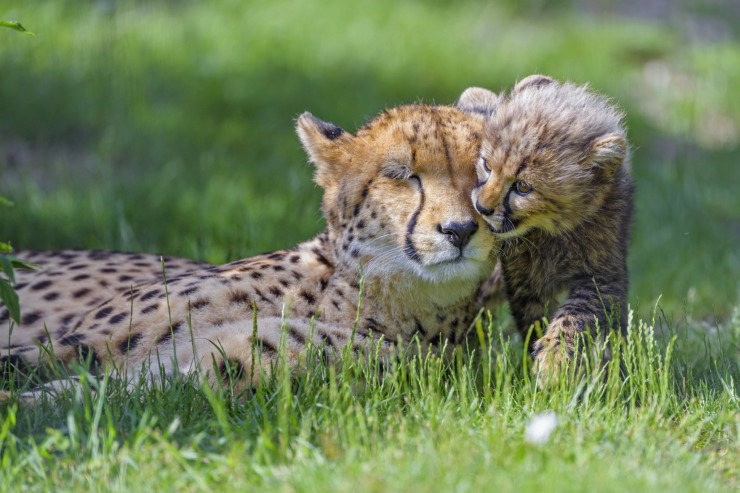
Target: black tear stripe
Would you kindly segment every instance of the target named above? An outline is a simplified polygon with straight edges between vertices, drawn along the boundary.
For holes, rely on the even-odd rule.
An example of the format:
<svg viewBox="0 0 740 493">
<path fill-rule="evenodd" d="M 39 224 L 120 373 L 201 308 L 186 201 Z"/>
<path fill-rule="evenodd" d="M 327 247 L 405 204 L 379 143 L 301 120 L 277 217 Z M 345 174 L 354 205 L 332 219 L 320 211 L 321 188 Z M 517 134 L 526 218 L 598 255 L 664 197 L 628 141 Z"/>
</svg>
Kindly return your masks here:
<svg viewBox="0 0 740 493">
<path fill-rule="evenodd" d="M 408 224 L 404 251 L 411 260 L 420 263 L 421 260 L 411 240 L 411 236 L 413 233 L 418 217 L 424 206 L 425 202 L 425 196 L 421 180 L 419 180 L 419 191 L 421 195 L 420 203 L 417 209 L 413 214 Z"/>
<path fill-rule="evenodd" d="M 502 204 L 504 208 L 504 218 L 501 225 L 501 229 L 499 231 L 495 230 L 489 225 L 489 228 L 496 233 L 504 233 L 515 230 L 519 222 L 511 218 L 513 213 L 510 207 L 509 201 L 512 192 L 515 188 L 511 187 L 503 199 Z"/>
<path fill-rule="evenodd" d="M 503 208 L 504 206 L 505 217 L 508 218 L 512 213 L 512 211 L 510 207 L 510 197 L 515 185 L 513 185 L 506 194 L 502 202 Z"/>
<path fill-rule="evenodd" d="M 452 160 L 450 153 L 449 146 L 447 141 L 444 136 L 441 136 L 442 143 L 444 152 L 446 157 L 447 165 L 448 172 L 453 180 L 453 187 L 454 185 L 454 177 L 455 175 L 453 171 Z"/>
</svg>

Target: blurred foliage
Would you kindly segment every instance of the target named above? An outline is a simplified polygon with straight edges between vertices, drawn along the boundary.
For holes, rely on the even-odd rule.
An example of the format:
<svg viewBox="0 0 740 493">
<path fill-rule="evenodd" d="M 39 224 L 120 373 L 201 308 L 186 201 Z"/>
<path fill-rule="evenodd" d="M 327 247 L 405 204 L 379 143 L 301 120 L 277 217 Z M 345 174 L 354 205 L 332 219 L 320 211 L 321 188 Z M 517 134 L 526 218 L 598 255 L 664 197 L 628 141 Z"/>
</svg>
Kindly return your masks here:
<svg viewBox="0 0 740 493">
<path fill-rule="evenodd" d="M 4 27 L 9 28 L 29 35 L 33 35 L 35 34 L 25 29 L 19 22 L 15 21 L 0 21 L 0 27 Z"/>
<path fill-rule="evenodd" d="M 736 189 L 740 179 L 737 157 L 740 122 L 740 45 L 737 39 L 738 11 L 731 2 L 716 1 L 711 8 L 687 2 L 593 2 L 557 0 L 510 2 L 284 0 L 271 2 L 219 0 L 209 2 L 124 0 L 0 2 L 0 17 L 32 23 L 37 36 L 16 42 L 12 30 L 0 31 L 0 192 L 18 204 L 10 214 L 1 211 L 0 236 L 27 250 L 74 247 L 151 251 L 221 262 L 295 244 L 323 228 L 319 207 L 320 190 L 311 183 L 311 171 L 293 133 L 293 118 L 306 109 L 351 131 L 385 107 L 416 101 L 450 103 L 471 84 L 502 91 L 530 73 L 546 73 L 559 79 L 590 83 L 596 90 L 611 95 L 627 110 L 638 191 L 631 259 L 633 304 L 649 307 L 662 292 L 664 307 L 677 314 L 686 306 L 695 316 L 726 315 L 737 301 L 740 276 L 740 206 Z M 704 36 L 707 24 L 721 35 Z"/>
<path fill-rule="evenodd" d="M 12 250 L 10 244 L 0 241 L 0 270 L 5 277 L 0 276 L 0 301 L 7 307 L 11 319 L 20 324 L 20 315 L 19 298 L 12 285 L 15 283 L 14 272 L 15 268 L 27 266 L 25 262 L 21 261 L 10 254 Z M 0 27 L 4 27 L 30 35 L 35 34 L 27 30 L 18 21 L 0 21 Z M 0 194 L 0 206 L 12 206 L 13 204 Z"/>
</svg>

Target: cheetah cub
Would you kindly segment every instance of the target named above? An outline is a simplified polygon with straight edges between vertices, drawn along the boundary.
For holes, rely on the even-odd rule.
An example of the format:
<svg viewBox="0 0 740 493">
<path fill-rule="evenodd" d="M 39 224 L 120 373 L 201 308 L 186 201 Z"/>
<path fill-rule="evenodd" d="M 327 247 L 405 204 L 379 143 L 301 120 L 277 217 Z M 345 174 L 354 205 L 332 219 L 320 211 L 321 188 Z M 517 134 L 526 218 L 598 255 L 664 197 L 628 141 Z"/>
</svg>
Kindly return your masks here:
<svg viewBox="0 0 740 493">
<path fill-rule="evenodd" d="M 408 105 L 385 111 L 353 135 L 306 112 L 297 119 L 297 133 L 315 168 L 315 182 L 324 189 L 322 208 L 328 227 L 316 237 L 292 249 L 273 252 L 219 266 L 187 270 L 185 266 L 165 284 L 163 279 L 136 285 L 105 300 L 93 300 L 101 290 L 79 291 L 75 278 L 83 270 L 86 283 L 106 272 L 102 267 L 125 270 L 135 262 L 125 254 L 85 258 L 70 265 L 49 265 L 41 272 L 19 273 L 26 285 L 20 294 L 23 310 L 36 315 L 9 334 L 7 323 L 0 333 L 1 356 L 33 366 L 43 364 L 51 355 L 34 344 L 48 332 L 55 358 L 65 364 L 82 357 L 101 365 L 111 361 L 118 370 L 138 376 L 144 364 L 155 364 L 151 373 L 158 373 L 160 364 L 166 373 L 201 371 L 213 385 L 222 382 L 228 373 L 239 375 L 238 388 L 259 384 L 271 370 L 282 347 L 289 367 L 299 367 L 308 342 L 321 349 L 328 361 L 336 360 L 348 344 L 355 351 L 362 351 L 381 338 L 380 355 L 390 355 L 394 346 L 418 339 L 423 349 L 438 353 L 444 344 L 461 342 L 476 312 L 476 291 L 493 267 L 493 236 L 485 232 L 485 223 L 468 199 L 476 182 L 475 166 L 485 119 L 449 106 Z M 65 301 L 59 309 L 48 310 L 45 304 L 63 297 Z M 363 289 L 360 316 L 356 323 L 361 284 Z"/>
<path fill-rule="evenodd" d="M 545 316 L 546 306 L 558 305 L 552 300 L 559 292 L 567 290 L 567 298 L 554 312 L 543 336 L 531 345 L 542 384 L 556 373 L 558 368 L 574 358 L 579 334 L 589 330 L 595 340 L 602 339 L 609 328 L 625 330 L 628 275 L 626 261 L 632 211 L 633 182 L 630 173 L 626 135 L 622 113 L 606 98 L 589 91 L 587 87 L 558 82 L 541 75 L 532 75 L 519 82 L 508 96 L 490 115 L 476 167 L 478 182 L 472 193 L 472 201 L 501 245 L 501 263 L 508 301 L 518 328 L 524 335 Z M 459 107 L 469 106 L 470 93 L 481 99 L 482 89 L 472 88 L 462 95 Z"/>
</svg>

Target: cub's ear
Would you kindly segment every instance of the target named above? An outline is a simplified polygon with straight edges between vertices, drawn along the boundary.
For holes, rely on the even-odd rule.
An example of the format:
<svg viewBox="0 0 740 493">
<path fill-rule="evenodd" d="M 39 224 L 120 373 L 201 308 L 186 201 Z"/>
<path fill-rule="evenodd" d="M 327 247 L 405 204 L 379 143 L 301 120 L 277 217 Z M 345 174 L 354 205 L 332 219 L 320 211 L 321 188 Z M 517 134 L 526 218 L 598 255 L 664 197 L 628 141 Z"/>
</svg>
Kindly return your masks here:
<svg viewBox="0 0 740 493">
<path fill-rule="evenodd" d="M 538 74 L 534 74 L 526 77 L 517 83 L 511 91 L 511 96 L 519 92 L 525 88 L 540 88 L 557 82 L 555 80 L 547 76 Z"/>
<path fill-rule="evenodd" d="M 619 168 L 627 156 L 628 148 L 627 142 L 622 134 L 618 133 L 612 133 L 601 137 L 594 141 L 591 146 L 591 161 L 608 176 L 612 176 Z"/>
<path fill-rule="evenodd" d="M 455 105 L 459 109 L 475 116 L 482 116 L 488 119 L 496 110 L 502 99 L 493 92 L 483 88 L 477 87 L 468 87 L 461 95 Z"/>
<path fill-rule="evenodd" d="M 353 136 L 332 123 L 322 121 L 308 112 L 303 112 L 296 121 L 296 131 L 309 159 L 316 167 L 315 182 L 324 189 L 331 183 L 336 181 L 338 175 L 346 165 L 349 156 L 347 148 L 348 143 L 352 140 Z"/>
</svg>

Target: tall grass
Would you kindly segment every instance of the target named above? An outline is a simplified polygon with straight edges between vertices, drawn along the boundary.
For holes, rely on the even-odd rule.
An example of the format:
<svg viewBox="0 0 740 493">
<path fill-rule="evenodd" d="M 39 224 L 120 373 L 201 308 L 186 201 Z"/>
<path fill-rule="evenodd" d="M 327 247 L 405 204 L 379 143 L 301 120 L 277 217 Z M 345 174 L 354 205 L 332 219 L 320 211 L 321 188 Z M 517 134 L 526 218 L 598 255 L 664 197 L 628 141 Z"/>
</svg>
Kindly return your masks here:
<svg viewBox="0 0 740 493">
<path fill-rule="evenodd" d="M 79 384 L 53 395 L 45 393 L 33 408 L 12 401 L 4 405 L 0 427 L 0 466 L 3 490 L 102 488 L 114 490 L 206 490 L 261 487 L 291 491 L 435 491 L 451 488 L 461 491 L 527 491 L 545 488 L 549 491 L 716 491 L 737 488 L 740 421 L 737 396 L 738 362 L 715 366 L 706 375 L 687 374 L 681 367 L 680 335 L 662 343 L 654 337 L 653 324 L 632 320 L 626 340 L 612 340 L 615 357 L 606 367 L 586 363 L 583 374 L 562 373 L 558 387 L 540 390 L 528 366 L 521 341 L 507 337 L 499 322 L 478 320 L 476 328 L 484 344 L 474 349 L 458 348 L 450 360 L 409 355 L 388 365 L 372 357 L 355 359 L 349 354 L 335 366 L 329 366 L 307 347 L 308 370 L 292 373 L 280 367 L 265 385 L 236 396 L 231 386 L 213 389 L 190 375 L 135 383 L 113 372 L 96 377 L 80 369 Z M 545 412 L 555 412 L 559 424 L 544 443 L 527 442 L 524 429 Z M 728 342 L 738 344 L 740 326 L 734 326 Z"/>
</svg>

